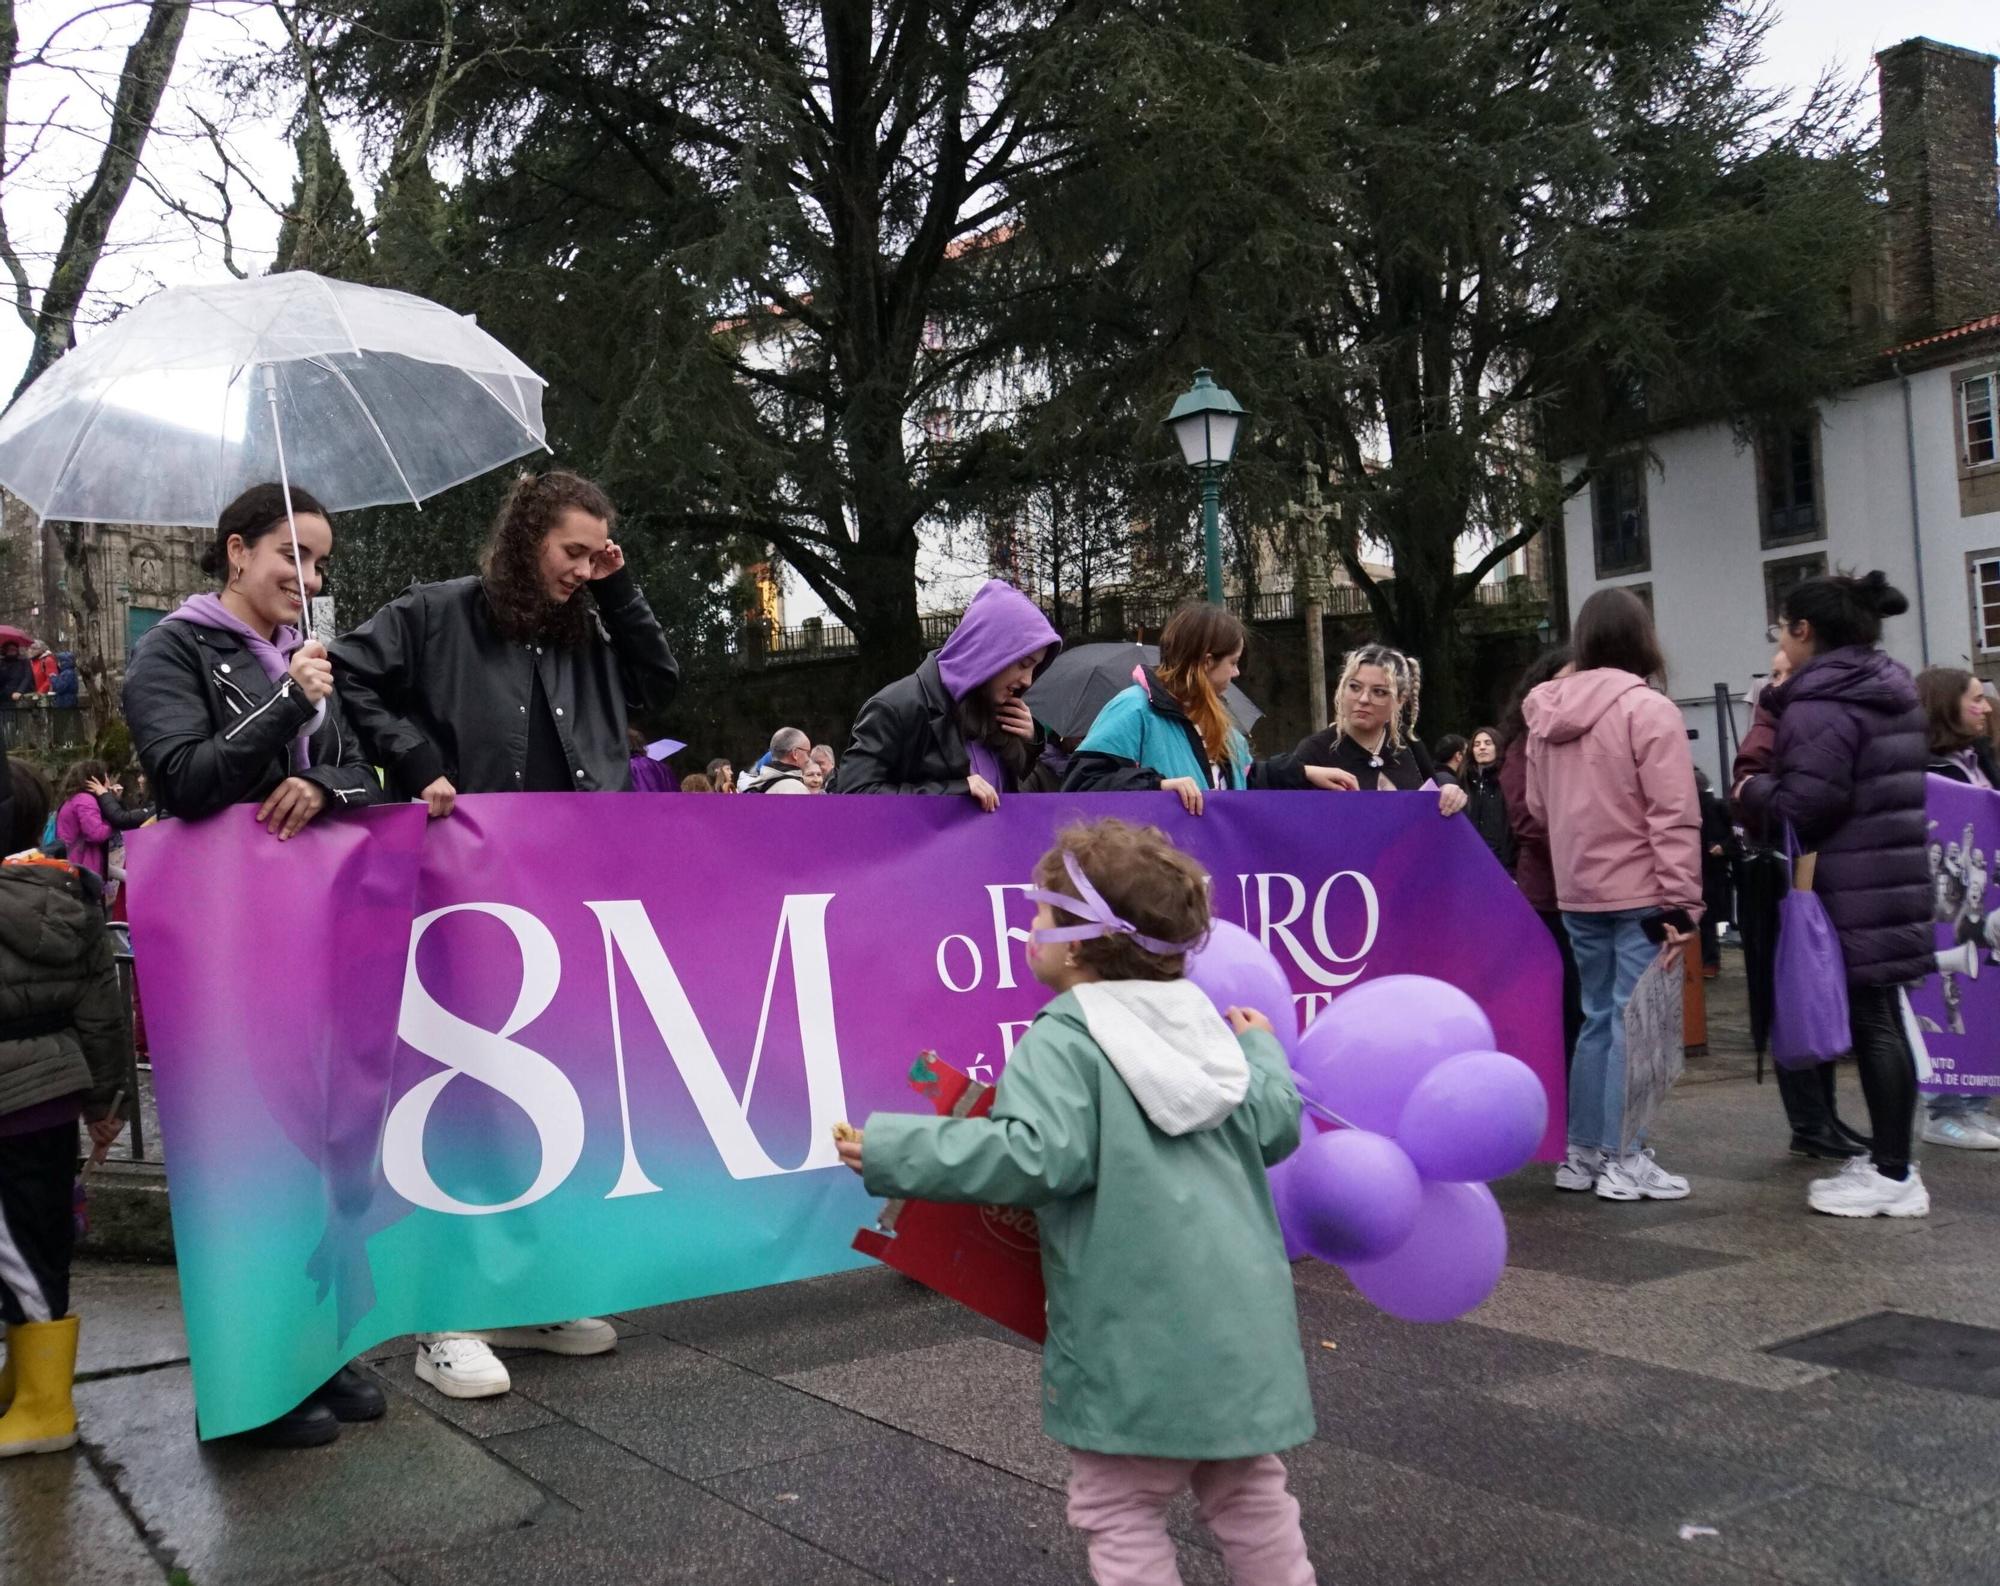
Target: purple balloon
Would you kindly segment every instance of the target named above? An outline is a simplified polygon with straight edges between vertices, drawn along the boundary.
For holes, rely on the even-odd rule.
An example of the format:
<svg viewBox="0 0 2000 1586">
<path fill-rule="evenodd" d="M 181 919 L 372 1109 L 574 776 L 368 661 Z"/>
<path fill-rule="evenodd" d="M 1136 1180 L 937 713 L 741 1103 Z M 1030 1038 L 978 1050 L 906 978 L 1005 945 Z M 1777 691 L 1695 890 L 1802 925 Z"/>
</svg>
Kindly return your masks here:
<svg viewBox="0 0 2000 1586">
<path fill-rule="evenodd" d="M 1338 996 L 1316 1016 L 1300 1038 L 1292 1061 L 1301 1091 L 1354 1127 L 1394 1137 L 1400 1125 L 1404 1106 L 1418 1081 L 1436 1064 L 1463 1051 L 1494 1047 L 1491 1023 L 1469 995 L 1449 983 L 1426 976 L 1392 975 L 1362 983 Z"/>
<path fill-rule="evenodd" d="M 1486 1182 L 1515 1172 L 1531 1158 L 1546 1128 L 1549 1101 L 1540 1081 L 1521 1061 L 1498 1051 L 1466 1051 L 1441 1061 L 1418 1081 L 1404 1107 L 1396 1139 L 1425 1180 Z"/>
<path fill-rule="evenodd" d="M 1421 1205 L 1412 1233 L 1400 1247 L 1382 1259 L 1343 1263 L 1344 1270 L 1363 1296 L 1385 1313 L 1413 1322 L 1449 1322 L 1471 1311 L 1492 1294 L 1506 1263 L 1507 1239 L 1504 1220 L 1492 1193 L 1484 1184 L 1429 1182 L 1423 1186 Z"/>
<path fill-rule="evenodd" d="M 1367 1131 L 1343 1130 L 1308 1136 L 1287 1163 L 1279 1210 L 1289 1249 L 1295 1245 L 1321 1260 L 1336 1263 L 1385 1257 L 1398 1248 L 1412 1233 L 1422 1201 L 1422 1182 L 1407 1155 L 1393 1140 Z"/>
<path fill-rule="evenodd" d="M 1256 1009 L 1270 1019 L 1277 1037 L 1290 1058 L 1296 1051 L 1299 1040 L 1296 1006 L 1287 975 L 1275 957 L 1251 933 L 1229 921 L 1215 919 L 1205 944 L 1188 956 L 1185 975 L 1207 995 L 1220 1012 L 1232 1006 Z"/>
<path fill-rule="evenodd" d="M 1294 1219 L 1288 1207 L 1291 1174 L 1298 1156 L 1295 1152 L 1293 1156 L 1267 1168 L 1267 1176 L 1288 1262 L 1299 1260 L 1311 1254 L 1294 1231 Z"/>
</svg>

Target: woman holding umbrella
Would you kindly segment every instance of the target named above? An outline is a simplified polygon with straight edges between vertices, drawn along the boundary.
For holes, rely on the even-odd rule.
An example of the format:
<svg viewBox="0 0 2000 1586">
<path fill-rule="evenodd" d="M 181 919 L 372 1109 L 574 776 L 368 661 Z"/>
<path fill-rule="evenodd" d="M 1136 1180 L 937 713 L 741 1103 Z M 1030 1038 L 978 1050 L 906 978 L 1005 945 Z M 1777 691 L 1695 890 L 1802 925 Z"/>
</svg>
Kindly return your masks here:
<svg viewBox="0 0 2000 1586">
<path fill-rule="evenodd" d="M 1046 742 L 1024 699 L 1030 685 L 1062 644 L 1043 612 L 1024 593 L 996 578 L 982 585 L 944 645 L 912 674 L 888 685 L 862 705 L 830 791 L 846 794 L 930 793 L 969 797 L 985 812 L 996 810 L 1002 795 L 1026 785 Z"/>
<path fill-rule="evenodd" d="M 123 715 L 164 814 L 200 820 L 236 804 L 255 803 L 258 821 L 282 842 L 328 811 L 380 803 L 382 792 L 342 718 L 325 647 L 301 639 L 296 625 L 321 585 L 334 534 L 328 513 L 303 489 L 261 483 L 242 493 L 223 512 L 200 566 L 220 582 L 219 591 L 192 596 L 143 638 L 131 657 L 123 690 Z M 262 1446 L 291 1448 L 322 1445 L 338 1436 L 340 1422 L 378 1419 L 387 1408 L 381 1389 L 350 1368 L 345 1368 L 287 1416 L 240 1436 Z M 297 560 L 287 530 L 288 506 L 296 522 Z"/>
<path fill-rule="evenodd" d="M 1206 791 L 1254 788 L 1352 790 L 1357 784 L 1344 770 L 1296 763 L 1296 756 L 1253 762 L 1245 737 L 1230 718 L 1222 695 L 1239 673 L 1247 633 L 1239 619 L 1219 605 L 1188 605 L 1173 613 L 1161 635 L 1158 667 L 1141 669 L 1139 680 L 1105 704 L 1071 759 L 1064 792 L 1158 790 L 1174 793 L 1189 813 L 1201 815 Z"/>
</svg>

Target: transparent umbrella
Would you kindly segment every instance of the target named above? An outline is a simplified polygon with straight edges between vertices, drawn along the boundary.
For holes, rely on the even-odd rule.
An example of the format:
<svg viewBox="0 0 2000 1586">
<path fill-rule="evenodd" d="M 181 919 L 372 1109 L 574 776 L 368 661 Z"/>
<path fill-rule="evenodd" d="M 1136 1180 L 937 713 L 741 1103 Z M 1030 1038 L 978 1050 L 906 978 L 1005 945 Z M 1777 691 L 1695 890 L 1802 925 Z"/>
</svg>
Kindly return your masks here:
<svg viewBox="0 0 2000 1586">
<path fill-rule="evenodd" d="M 417 296 L 289 271 L 245 281 L 161 291 L 52 365 L 0 419 L 0 482 L 46 519 L 211 527 L 232 497 L 255 482 L 296 482 L 335 511 L 423 499 L 545 446 L 541 378 L 471 319 Z"/>
</svg>

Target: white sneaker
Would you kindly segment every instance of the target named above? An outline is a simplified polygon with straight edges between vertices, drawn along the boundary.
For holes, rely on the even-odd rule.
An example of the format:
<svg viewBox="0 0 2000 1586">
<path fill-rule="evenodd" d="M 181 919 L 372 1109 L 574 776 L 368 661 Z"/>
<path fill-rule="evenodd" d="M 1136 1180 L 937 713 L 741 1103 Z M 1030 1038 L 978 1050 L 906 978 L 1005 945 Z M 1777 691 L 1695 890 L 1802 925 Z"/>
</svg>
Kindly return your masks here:
<svg viewBox="0 0 2000 1586">
<path fill-rule="evenodd" d="M 1591 1190 L 1604 1161 L 1602 1150 L 1570 1145 L 1564 1162 L 1558 1165 L 1554 1174 L 1554 1185 L 1559 1190 L 1578 1192 Z"/>
<path fill-rule="evenodd" d="M 617 1334 L 610 1324 L 594 1317 L 555 1323 L 484 1331 L 479 1336 L 493 1346 L 531 1349 L 567 1356 L 586 1356 L 609 1352 L 617 1346 Z"/>
<path fill-rule="evenodd" d="M 1927 1118 L 1919 1136 L 1925 1143 L 1976 1151 L 2000 1150 L 2000 1134 L 1991 1133 L 1972 1117 L 1949 1115 L 1941 1118 Z"/>
<path fill-rule="evenodd" d="M 507 1394 L 512 1384 L 505 1365 L 497 1359 L 485 1338 L 452 1332 L 419 1342 L 415 1360 L 416 1376 L 450 1398 L 471 1399 Z"/>
<path fill-rule="evenodd" d="M 1852 1218 L 1865 1218 L 1880 1215 L 1895 1217 L 1923 1217 L 1930 1211 L 1930 1198 L 1914 1163 L 1905 1180 L 1899 1182 L 1881 1175 L 1867 1158 L 1853 1159 L 1838 1175 L 1814 1181 L 1807 1192 L 1810 1209 L 1824 1214 Z"/>
<path fill-rule="evenodd" d="M 1650 1150 L 1642 1150 L 1618 1159 L 1607 1160 L 1595 1186 L 1597 1197 L 1607 1200 L 1628 1202 L 1642 1199 L 1675 1200 L 1686 1198 L 1691 1192 L 1690 1182 L 1684 1177 L 1670 1173 L 1659 1167 Z"/>
<path fill-rule="evenodd" d="M 1985 1133 L 1996 1141 L 1996 1145 L 2000 1145 L 2000 1116 L 1988 1111 L 1979 1111 L 1963 1115 L 1961 1120 L 1971 1128 Z"/>
</svg>

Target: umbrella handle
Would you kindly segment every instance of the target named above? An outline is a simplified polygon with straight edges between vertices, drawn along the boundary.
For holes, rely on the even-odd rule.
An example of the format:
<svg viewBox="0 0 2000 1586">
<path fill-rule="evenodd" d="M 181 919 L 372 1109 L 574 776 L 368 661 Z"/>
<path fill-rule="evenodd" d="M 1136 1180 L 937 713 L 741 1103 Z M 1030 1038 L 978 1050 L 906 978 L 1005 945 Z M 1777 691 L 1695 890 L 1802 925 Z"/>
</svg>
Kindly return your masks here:
<svg viewBox="0 0 2000 1586">
<path fill-rule="evenodd" d="M 303 639 L 309 641 L 313 638 L 311 601 L 305 590 L 301 557 L 289 483 L 288 471 L 282 435 L 275 370 L 271 364 L 264 364 L 262 368 L 273 428 L 282 497 L 284 502 L 291 547 L 302 606 L 300 629 Z"/>
</svg>

